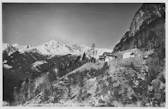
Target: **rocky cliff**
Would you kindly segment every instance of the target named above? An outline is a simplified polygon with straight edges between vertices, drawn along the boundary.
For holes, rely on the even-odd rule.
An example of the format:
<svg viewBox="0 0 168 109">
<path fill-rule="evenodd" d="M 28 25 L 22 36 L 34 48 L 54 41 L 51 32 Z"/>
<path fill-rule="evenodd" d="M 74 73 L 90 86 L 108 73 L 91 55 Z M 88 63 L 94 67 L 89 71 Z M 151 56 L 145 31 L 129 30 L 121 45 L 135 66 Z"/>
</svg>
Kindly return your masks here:
<svg viewBox="0 0 168 109">
<path fill-rule="evenodd" d="M 155 49 L 160 55 L 161 58 L 164 58 L 165 46 L 165 4 L 159 4 L 161 3 L 155 4 L 144 3 L 136 13 L 131 23 L 129 31 L 128 30 L 118 44 L 114 47 L 114 51 L 113 52 L 121 51 L 134 48 L 138 48 L 142 50 L 148 50 Z"/>
</svg>

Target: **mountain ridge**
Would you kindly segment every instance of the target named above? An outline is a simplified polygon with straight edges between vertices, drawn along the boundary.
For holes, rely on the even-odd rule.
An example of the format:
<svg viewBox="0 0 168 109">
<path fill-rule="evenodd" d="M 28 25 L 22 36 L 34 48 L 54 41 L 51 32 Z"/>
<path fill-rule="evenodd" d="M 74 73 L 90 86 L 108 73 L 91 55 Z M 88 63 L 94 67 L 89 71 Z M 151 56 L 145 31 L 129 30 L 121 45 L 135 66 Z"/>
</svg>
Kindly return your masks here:
<svg viewBox="0 0 168 109">
<path fill-rule="evenodd" d="M 85 45 L 81 45 L 74 43 L 70 43 L 68 44 L 63 42 L 59 42 L 54 40 L 51 40 L 49 41 L 37 46 L 25 45 L 16 44 L 16 43 L 12 45 L 8 44 L 8 46 L 10 46 L 16 48 L 16 50 L 9 54 L 8 55 L 8 56 L 15 52 L 16 51 L 18 51 L 22 53 L 34 50 L 34 51 L 39 52 L 44 55 L 52 55 L 50 56 L 59 55 L 65 55 L 70 54 L 79 55 L 83 55 L 81 54 L 86 53 L 90 55 L 91 55 L 91 47 L 89 47 Z M 95 48 L 95 50 L 96 50 L 98 54 L 97 53 L 96 58 L 98 58 L 98 55 L 102 55 L 105 52 L 113 52 L 109 49 L 105 48 Z M 3 51 L 9 47 L 3 46 Z M 2 44 L 5 45 L 5 44 L 6 43 Z"/>
</svg>

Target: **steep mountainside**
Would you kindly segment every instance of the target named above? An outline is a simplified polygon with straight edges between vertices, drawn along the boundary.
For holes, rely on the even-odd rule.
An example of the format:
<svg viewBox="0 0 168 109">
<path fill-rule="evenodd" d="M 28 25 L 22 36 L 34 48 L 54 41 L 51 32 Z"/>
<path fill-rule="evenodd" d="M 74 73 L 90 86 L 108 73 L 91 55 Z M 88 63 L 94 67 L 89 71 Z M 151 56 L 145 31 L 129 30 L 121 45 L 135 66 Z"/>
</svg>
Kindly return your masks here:
<svg viewBox="0 0 168 109">
<path fill-rule="evenodd" d="M 34 82 L 32 81 L 36 81 L 39 77 L 43 77 L 43 75 L 47 75 L 47 78 L 48 76 L 50 82 L 51 82 L 67 74 L 71 71 L 79 67 L 88 61 L 87 57 L 83 58 L 81 56 L 72 55 L 56 56 L 55 56 L 49 59 L 46 58 L 36 54 L 30 52 L 23 55 L 16 55 L 19 57 L 15 57 L 15 54 L 15 53 L 10 56 L 14 56 L 12 60 L 11 57 L 5 61 L 5 62 L 3 65 L 3 100 L 10 102 L 14 102 L 15 101 L 14 94 L 14 89 L 17 89 L 17 93 L 20 93 L 22 85 L 21 87 L 21 85 L 24 81 L 28 80 Z M 32 97 L 26 97 L 26 99 L 30 99 Z M 26 61 L 24 60 L 27 59 Z"/>
<path fill-rule="evenodd" d="M 121 51 L 134 48 L 138 48 L 142 50 L 148 50 L 155 49 L 163 60 L 165 52 L 165 4 L 159 4 L 161 3 L 155 4 L 151 4 L 147 3 L 142 5 L 135 15 L 130 26 L 130 30 L 125 33 L 125 34 L 118 44 L 114 47 L 114 51 L 113 52 Z"/>
</svg>

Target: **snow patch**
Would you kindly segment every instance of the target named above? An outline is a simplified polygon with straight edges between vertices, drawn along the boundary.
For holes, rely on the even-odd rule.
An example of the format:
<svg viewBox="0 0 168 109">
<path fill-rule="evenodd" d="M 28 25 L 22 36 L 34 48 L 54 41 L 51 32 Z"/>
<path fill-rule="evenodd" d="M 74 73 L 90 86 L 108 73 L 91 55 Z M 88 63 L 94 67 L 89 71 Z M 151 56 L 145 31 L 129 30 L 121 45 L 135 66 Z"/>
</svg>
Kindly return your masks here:
<svg viewBox="0 0 168 109">
<path fill-rule="evenodd" d="M 33 63 L 32 67 L 38 67 L 36 66 L 41 65 L 48 62 L 44 61 L 35 61 L 37 62 Z"/>
<path fill-rule="evenodd" d="M 3 66 L 5 67 L 3 68 L 10 69 L 13 67 L 8 65 L 9 64 L 4 64 Z"/>
<path fill-rule="evenodd" d="M 7 60 L 4 60 L 3 63 L 7 63 Z"/>
<path fill-rule="evenodd" d="M 20 46 L 20 45 L 16 43 L 11 46 L 17 47 Z"/>
<path fill-rule="evenodd" d="M 48 51 L 42 46 L 39 46 L 35 48 L 42 53 L 44 55 L 48 55 L 52 54 Z"/>
<path fill-rule="evenodd" d="M 23 50 L 18 50 L 20 53 L 21 54 L 25 53 L 25 51 Z"/>
</svg>

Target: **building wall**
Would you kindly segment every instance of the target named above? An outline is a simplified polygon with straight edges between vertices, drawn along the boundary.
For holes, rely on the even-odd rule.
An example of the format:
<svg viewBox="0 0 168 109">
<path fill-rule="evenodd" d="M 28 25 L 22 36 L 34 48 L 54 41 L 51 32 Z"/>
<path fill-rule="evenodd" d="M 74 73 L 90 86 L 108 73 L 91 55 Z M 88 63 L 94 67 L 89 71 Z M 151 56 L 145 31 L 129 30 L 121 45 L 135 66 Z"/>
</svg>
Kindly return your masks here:
<svg viewBox="0 0 168 109">
<path fill-rule="evenodd" d="M 105 62 L 109 62 L 110 59 L 107 57 L 105 58 Z"/>
<path fill-rule="evenodd" d="M 109 62 L 109 61 L 114 59 L 114 57 L 110 57 L 106 56 L 105 61 L 105 62 Z"/>
<path fill-rule="evenodd" d="M 129 58 L 134 57 L 134 55 L 128 54 L 123 54 L 123 58 Z"/>
<path fill-rule="evenodd" d="M 105 59 L 100 59 L 99 57 L 99 61 L 103 61 L 108 62 L 111 60 L 115 59 L 115 57 L 110 57 L 106 56 Z"/>
</svg>

